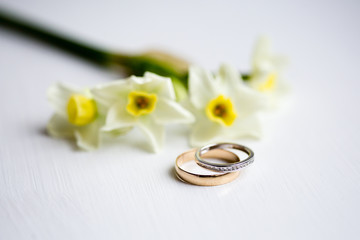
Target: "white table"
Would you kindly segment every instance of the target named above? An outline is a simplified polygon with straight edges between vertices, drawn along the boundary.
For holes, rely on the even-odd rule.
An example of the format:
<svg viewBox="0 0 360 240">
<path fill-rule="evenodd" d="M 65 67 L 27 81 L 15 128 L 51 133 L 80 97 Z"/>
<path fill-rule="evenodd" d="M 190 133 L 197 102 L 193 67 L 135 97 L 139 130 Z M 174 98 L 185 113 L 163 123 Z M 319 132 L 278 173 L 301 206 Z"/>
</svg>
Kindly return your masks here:
<svg viewBox="0 0 360 240">
<path fill-rule="evenodd" d="M 267 33 L 272 37 L 277 51 L 288 55 L 291 60 L 288 76 L 293 89 L 291 100 L 268 120 L 266 136 L 260 141 L 238 141 L 252 147 L 256 154 L 255 164 L 244 171 L 240 178 L 226 185 L 214 187 L 201 187 L 184 184 L 174 178 L 173 169 L 176 156 L 189 148 L 186 129 L 172 127 L 168 129 L 165 150 L 159 154 L 150 154 L 141 147 L 140 134 L 136 131 L 94 152 L 78 152 L 70 142 L 47 137 L 44 128 L 53 111 L 46 100 L 45 91 L 55 81 L 69 82 L 83 86 L 116 79 L 115 75 L 36 41 L 0 28 L 0 239 L 196 239 L 359 239 L 360 191 L 360 117 L 359 113 L 360 63 L 359 1 L 301 1 L 297 3 L 288 1 L 183 1 L 177 4 L 166 1 L 105 1 L 94 5 L 85 1 L 23 1 L 1 0 L 0 5 L 74 36 L 102 46 L 133 51 L 154 47 L 163 48 L 183 56 L 209 69 L 215 70 L 223 60 L 244 70 L 248 68 L 252 45 L 259 34 Z"/>
</svg>

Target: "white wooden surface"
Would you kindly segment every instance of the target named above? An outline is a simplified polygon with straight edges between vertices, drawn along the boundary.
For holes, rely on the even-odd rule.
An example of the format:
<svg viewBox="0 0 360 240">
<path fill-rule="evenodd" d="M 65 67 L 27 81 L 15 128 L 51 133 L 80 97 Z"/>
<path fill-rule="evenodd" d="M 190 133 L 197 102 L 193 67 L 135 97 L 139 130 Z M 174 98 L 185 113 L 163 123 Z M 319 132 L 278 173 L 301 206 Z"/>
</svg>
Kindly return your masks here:
<svg viewBox="0 0 360 240">
<path fill-rule="evenodd" d="M 223 60 L 247 70 L 252 45 L 257 35 L 265 33 L 272 37 L 278 52 L 286 53 L 292 59 L 288 74 L 293 90 L 291 101 L 269 119 L 265 138 L 260 141 L 239 141 L 252 147 L 256 154 L 256 162 L 244 172 L 238 180 L 226 185 L 215 187 L 200 187 L 184 184 L 174 178 L 172 170 L 176 156 L 188 148 L 185 130 L 175 127 L 169 128 L 165 150 L 158 155 L 150 154 L 142 148 L 136 132 L 95 152 L 88 153 L 75 150 L 68 142 L 50 138 L 45 134 L 44 127 L 52 111 L 46 100 L 45 93 L 47 87 L 56 81 L 71 82 L 82 86 L 113 80 L 116 76 L 59 51 L 0 28 L 0 239 L 190 239 L 195 238 L 220 239 L 359 239 L 360 166 L 359 137 L 360 44 L 359 19 L 360 5 L 358 1 L 216 1 L 183 1 L 175 3 L 168 1 L 103 1 L 95 5 L 87 1 L 50 1 L 0 0 L 1 5 L 74 36 L 117 49 L 138 50 L 150 47 L 164 47 L 210 69 L 215 69 Z"/>
</svg>

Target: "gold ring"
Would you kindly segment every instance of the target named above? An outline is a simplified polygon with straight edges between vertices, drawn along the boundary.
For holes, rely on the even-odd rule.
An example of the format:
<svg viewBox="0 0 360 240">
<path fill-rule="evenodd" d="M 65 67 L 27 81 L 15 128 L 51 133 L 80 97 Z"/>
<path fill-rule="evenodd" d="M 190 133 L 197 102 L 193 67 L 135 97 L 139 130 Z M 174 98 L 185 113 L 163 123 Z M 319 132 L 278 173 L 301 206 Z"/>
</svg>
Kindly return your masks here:
<svg viewBox="0 0 360 240">
<path fill-rule="evenodd" d="M 195 161 L 195 153 L 197 149 L 193 149 L 183 153 L 177 157 L 175 167 L 176 174 L 178 178 L 182 181 L 201 186 L 212 186 L 221 185 L 232 181 L 238 177 L 240 172 L 239 171 L 235 172 L 222 173 L 212 174 L 207 174 L 205 175 L 192 173 L 185 170 L 180 167 L 185 163 L 191 161 Z M 202 157 L 205 158 L 214 158 L 224 160 L 228 162 L 238 162 L 240 161 L 239 157 L 235 154 L 231 152 L 225 150 L 219 149 L 214 149 L 203 154 Z"/>
</svg>

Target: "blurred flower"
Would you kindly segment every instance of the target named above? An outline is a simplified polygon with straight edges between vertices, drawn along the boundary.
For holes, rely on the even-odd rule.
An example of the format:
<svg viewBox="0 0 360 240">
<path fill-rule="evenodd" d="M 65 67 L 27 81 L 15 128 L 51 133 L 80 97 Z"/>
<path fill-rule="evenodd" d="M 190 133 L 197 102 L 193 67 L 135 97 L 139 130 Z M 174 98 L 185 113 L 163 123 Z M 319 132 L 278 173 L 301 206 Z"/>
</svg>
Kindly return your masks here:
<svg viewBox="0 0 360 240">
<path fill-rule="evenodd" d="M 193 127 L 190 139 L 191 146 L 200 146 L 215 141 L 225 141 L 239 138 L 245 136 L 259 137 L 261 133 L 261 128 L 258 113 L 264 106 L 264 99 L 261 94 L 245 85 L 236 70 L 227 65 L 222 65 L 219 70 L 216 76 L 198 67 L 191 67 L 189 73 L 189 107 L 196 117 L 196 121 Z"/>
<path fill-rule="evenodd" d="M 47 92 L 48 98 L 51 104 L 55 109 L 55 113 L 49 121 L 47 126 L 47 130 L 50 135 L 56 137 L 71 138 L 75 138 L 78 147 L 84 150 L 91 150 L 96 148 L 99 146 L 100 138 L 100 130 L 105 121 L 104 113 L 107 112 L 105 108 L 94 101 L 90 92 L 88 89 L 79 89 L 58 83 L 50 87 Z"/>
<path fill-rule="evenodd" d="M 164 138 L 164 125 L 170 123 L 189 123 L 193 121 L 193 115 L 175 101 L 175 95 L 173 85 L 170 78 L 162 77 L 152 73 L 147 72 L 143 77 L 138 77 L 132 76 L 125 80 L 114 81 L 114 82 L 96 87 L 92 90 L 95 100 L 109 107 L 105 125 L 103 128 L 104 131 L 110 131 L 127 127 L 138 126 L 147 137 L 154 152 L 158 152 L 163 144 Z"/>
<path fill-rule="evenodd" d="M 272 107 L 277 103 L 278 97 L 282 96 L 287 91 L 288 87 L 286 83 L 283 78 L 283 70 L 287 62 L 285 57 L 273 54 L 271 47 L 270 39 L 266 37 L 261 37 L 256 44 L 255 49 L 253 54 L 252 65 L 253 69 L 249 79 L 247 82 L 249 86 L 258 91 L 264 94 L 267 98 L 268 106 Z"/>
</svg>

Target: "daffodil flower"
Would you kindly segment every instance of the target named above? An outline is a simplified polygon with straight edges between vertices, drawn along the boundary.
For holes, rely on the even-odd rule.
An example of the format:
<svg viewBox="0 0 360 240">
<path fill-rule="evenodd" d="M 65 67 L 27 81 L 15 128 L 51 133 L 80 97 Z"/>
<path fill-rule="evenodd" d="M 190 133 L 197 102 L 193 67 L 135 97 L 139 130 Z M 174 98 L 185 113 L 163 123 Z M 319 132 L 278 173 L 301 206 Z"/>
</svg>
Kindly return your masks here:
<svg viewBox="0 0 360 240">
<path fill-rule="evenodd" d="M 143 77 L 138 77 L 132 76 L 128 79 L 116 81 L 108 84 L 99 86 L 93 89 L 92 92 L 96 101 L 110 107 L 106 117 L 105 127 L 101 128 L 105 131 L 110 131 L 123 128 L 136 126 L 142 131 L 149 141 L 151 147 L 154 152 L 158 152 L 162 147 L 164 140 L 164 125 L 171 123 L 191 123 L 194 119 L 192 114 L 175 101 L 175 92 L 170 78 L 162 77 L 152 73 L 147 72 Z"/>
<path fill-rule="evenodd" d="M 93 97 L 88 89 L 83 90 L 58 83 L 50 87 L 47 93 L 49 101 L 55 110 L 55 114 L 50 119 L 47 126 L 47 130 L 50 135 L 55 137 L 70 138 L 75 138 L 78 147 L 84 150 L 91 150 L 96 148 L 99 146 L 100 138 L 100 130 L 106 121 L 104 115 L 106 111 L 104 107 L 94 101 Z"/>
<path fill-rule="evenodd" d="M 255 49 L 253 54 L 252 65 L 252 72 L 250 78 L 247 82 L 249 86 L 265 95 L 267 99 L 268 104 L 269 108 L 275 106 L 279 97 L 283 96 L 287 92 L 288 88 L 286 83 L 283 78 L 283 71 L 286 64 L 286 59 L 282 56 L 276 55 L 272 52 L 270 39 L 266 37 L 261 37 L 256 44 Z"/>
<path fill-rule="evenodd" d="M 189 107 L 196 118 L 190 138 L 190 144 L 194 146 L 199 146 L 216 141 L 225 141 L 232 140 L 247 136 L 259 137 L 261 133 L 261 126 L 258 114 L 260 110 L 264 108 L 264 98 L 261 94 L 247 86 L 240 78 L 238 71 L 227 65 L 222 65 L 215 76 L 198 67 L 191 67 L 189 73 Z"/>
</svg>

